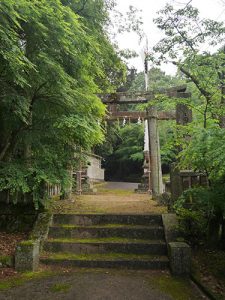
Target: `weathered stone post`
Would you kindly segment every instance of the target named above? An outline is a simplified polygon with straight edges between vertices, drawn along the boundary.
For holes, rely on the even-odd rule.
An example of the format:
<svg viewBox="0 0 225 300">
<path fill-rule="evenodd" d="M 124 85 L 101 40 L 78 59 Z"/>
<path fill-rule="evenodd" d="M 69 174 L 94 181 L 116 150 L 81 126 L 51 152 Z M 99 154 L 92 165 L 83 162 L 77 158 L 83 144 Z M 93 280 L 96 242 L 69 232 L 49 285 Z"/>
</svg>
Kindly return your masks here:
<svg viewBox="0 0 225 300">
<path fill-rule="evenodd" d="M 181 195 L 183 191 L 182 188 L 182 182 L 180 174 L 180 170 L 179 170 L 176 162 L 170 165 L 170 179 L 171 195 L 172 201 L 175 202 Z"/>
<path fill-rule="evenodd" d="M 171 190 L 171 194 L 173 202 L 178 199 L 181 195 L 183 191 L 182 185 L 182 181 L 180 175 L 180 170 L 179 170 L 177 162 L 170 165 L 170 174 Z M 188 105 L 178 103 L 176 107 L 176 124 L 184 126 L 191 122 L 192 122 L 192 110 L 188 108 Z M 187 94 L 181 94 L 180 97 L 185 97 L 185 95 L 189 96 L 188 92 Z M 179 152 L 183 149 L 178 149 Z M 186 138 L 189 139 L 188 135 Z M 179 92 L 178 95 L 179 97 Z"/>
<path fill-rule="evenodd" d="M 191 265 L 191 248 L 187 243 L 181 242 L 170 242 L 168 245 L 169 254 L 170 264 L 171 271 L 173 275 L 180 276 L 178 275 L 188 276 L 190 275 Z"/>
<path fill-rule="evenodd" d="M 152 107 L 148 109 L 147 114 L 148 123 L 149 141 L 150 160 L 151 166 L 151 177 L 152 191 L 152 195 L 155 196 L 159 195 L 163 193 L 163 187 L 162 176 L 161 161 L 160 148 L 159 135 L 157 123 L 158 119 L 156 107 Z"/>
<path fill-rule="evenodd" d="M 20 272 L 29 271 L 36 271 L 38 270 L 39 262 L 39 253 L 40 241 L 38 240 L 32 241 L 34 240 L 29 240 L 27 241 L 23 241 L 18 244 L 16 249 L 15 258 L 15 267 L 16 271 L 22 271 Z"/>
<path fill-rule="evenodd" d="M 178 103 L 176 106 L 176 121 L 177 125 L 182 125 L 184 126 L 191 122 L 192 122 L 192 111 L 187 105 Z"/>
</svg>

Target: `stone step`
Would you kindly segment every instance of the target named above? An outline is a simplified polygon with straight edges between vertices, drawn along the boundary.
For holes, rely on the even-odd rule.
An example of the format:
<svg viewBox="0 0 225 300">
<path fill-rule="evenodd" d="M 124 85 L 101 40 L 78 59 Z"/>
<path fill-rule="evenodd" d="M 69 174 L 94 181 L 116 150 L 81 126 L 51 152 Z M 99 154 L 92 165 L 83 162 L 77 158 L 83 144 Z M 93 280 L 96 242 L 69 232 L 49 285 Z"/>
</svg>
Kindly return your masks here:
<svg viewBox="0 0 225 300">
<path fill-rule="evenodd" d="M 114 238 L 109 238 L 87 239 L 51 239 L 47 240 L 44 244 L 44 250 L 48 252 L 63 252 L 77 254 L 109 253 L 113 252 L 122 253 L 145 254 L 162 255 L 167 255 L 167 247 L 165 242 L 161 240 L 148 240 L 120 238 L 116 237 Z"/>
<path fill-rule="evenodd" d="M 53 225 L 68 224 L 86 226 L 106 224 L 122 224 L 145 225 L 157 225 L 161 226 L 162 224 L 162 218 L 160 214 L 148 214 L 144 215 L 132 214 L 96 214 L 55 214 L 53 220 Z"/>
<path fill-rule="evenodd" d="M 49 238 L 71 238 L 69 239 L 78 238 L 94 238 L 117 237 L 131 238 L 146 239 L 152 239 L 150 240 L 159 239 L 164 239 L 164 230 L 162 226 L 154 225 L 149 226 L 141 225 L 107 224 L 108 225 L 85 226 L 73 225 L 69 225 L 53 226 L 49 228 Z"/>
<path fill-rule="evenodd" d="M 79 255 L 74 255 L 68 254 L 60 253 L 58 254 L 52 254 L 45 256 L 45 255 L 41 257 L 41 262 L 48 265 L 55 265 L 65 267 L 74 267 L 97 268 L 116 268 L 139 269 L 144 269 L 161 270 L 169 268 L 169 259 L 165 256 L 140 255 L 119 253 L 107 254 L 95 255 L 97 254 Z"/>
</svg>

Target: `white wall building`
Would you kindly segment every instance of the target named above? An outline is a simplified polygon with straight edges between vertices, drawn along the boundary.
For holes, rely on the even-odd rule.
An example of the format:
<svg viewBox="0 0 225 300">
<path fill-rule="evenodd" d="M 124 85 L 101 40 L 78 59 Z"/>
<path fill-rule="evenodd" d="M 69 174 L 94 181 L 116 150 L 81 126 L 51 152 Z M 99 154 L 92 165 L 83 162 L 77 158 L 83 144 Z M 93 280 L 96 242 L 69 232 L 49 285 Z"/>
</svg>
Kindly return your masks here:
<svg viewBox="0 0 225 300">
<path fill-rule="evenodd" d="M 101 165 L 102 161 L 102 157 L 99 156 L 94 154 L 89 154 L 88 156 L 88 160 L 87 175 L 90 181 L 93 182 L 104 181 L 105 177 L 105 169 L 102 169 Z"/>
</svg>

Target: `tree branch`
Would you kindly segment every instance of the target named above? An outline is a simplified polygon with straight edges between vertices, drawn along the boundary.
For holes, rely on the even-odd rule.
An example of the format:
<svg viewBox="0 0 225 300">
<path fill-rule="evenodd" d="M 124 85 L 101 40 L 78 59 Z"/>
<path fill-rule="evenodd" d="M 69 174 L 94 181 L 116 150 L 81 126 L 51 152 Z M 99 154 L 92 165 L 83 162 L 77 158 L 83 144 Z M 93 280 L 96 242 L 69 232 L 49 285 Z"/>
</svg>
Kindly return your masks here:
<svg viewBox="0 0 225 300">
<path fill-rule="evenodd" d="M 83 3 L 82 7 L 77 11 L 77 14 L 80 14 L 84 9 L 88 1 L 89 0 L 84 0 Z"/>
<path fill-rule="evenodd" d="M 178 67 L 179 70 L 185 75 L 192 80 L 192 81 L 196 86 L 200 92 L 206 99 L 210 100 L 211 98 L 211 94 L 205 90 L 205 89 L 201 87 L 200 82 L 200 81 L 187 70 L 177 62 L 176 61 L 172 61 L 172 65 L 173 64 Z"/>
</svg>

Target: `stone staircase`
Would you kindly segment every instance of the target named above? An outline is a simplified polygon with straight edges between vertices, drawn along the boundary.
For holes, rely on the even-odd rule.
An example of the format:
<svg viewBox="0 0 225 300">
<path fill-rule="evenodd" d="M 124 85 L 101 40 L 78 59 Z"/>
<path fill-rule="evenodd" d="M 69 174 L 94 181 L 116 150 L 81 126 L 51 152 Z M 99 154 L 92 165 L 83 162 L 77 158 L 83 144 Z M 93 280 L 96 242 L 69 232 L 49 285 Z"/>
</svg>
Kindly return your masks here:
<svg viewBox="0 0 225 300">
<path fill-rule="evenodd" d="M 59 214 L 54 216 L 53 224 L 50 228 L 48 238 L 44 243 L 43 252 L 41 258 L 41 263 L 52 265 L 58 265 L 66 267 L 71 267 L 118 268 L 145 269 L 166 269 L 169 265 L 169 261 L 167 255 L 167 246 L 165 241 L 161 215 L 137 215 L 93 214 L 82 215 L 70 214 Z"/>
</svg>

